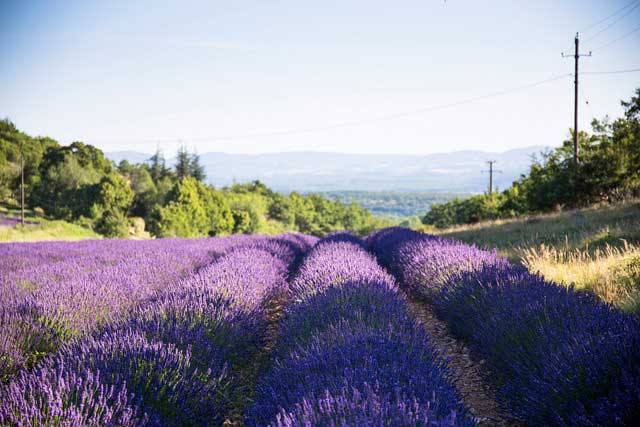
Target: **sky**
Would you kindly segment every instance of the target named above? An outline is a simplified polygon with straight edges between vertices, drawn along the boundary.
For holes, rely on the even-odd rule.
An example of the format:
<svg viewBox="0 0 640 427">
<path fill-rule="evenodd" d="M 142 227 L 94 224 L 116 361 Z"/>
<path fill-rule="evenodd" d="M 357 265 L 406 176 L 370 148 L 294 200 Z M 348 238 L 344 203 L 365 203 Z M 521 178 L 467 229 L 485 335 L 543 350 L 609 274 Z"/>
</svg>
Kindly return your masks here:
<svg viewBox="0 0 640 427">
<path fill-rule="evenodd" d="M 257 153 L 291 151 L 424 154 L 460 150 L 503 151 L 535 145 L 557 146 L 568 137 L 573 120 L 573 58 L 561 58 L 561 52 L 573 53 L 573 35 L 581 29 L 581 51 L 593 55 L 579 59 L 581 72 L 640 69 L 640 31 L 640 1 L 620 0 L 445 0 L 368 0 L 174 1 L 60 1 L 0 0 L 0 117 L 7 117 L 28 134 L 50 136 L 65 144 L 78 140 L 93 144 L 108 152 L 130 150 L 152 153 L 158 147 L 170 154 L 182 145 L 199 152 Z M 622 115 L 621 99 L 629 99 L 640 83 L 640 72 L 612 74 L 583 74 L 580 79 L 580 129 L 588 129 L 593 117 Z"/>
</svg>

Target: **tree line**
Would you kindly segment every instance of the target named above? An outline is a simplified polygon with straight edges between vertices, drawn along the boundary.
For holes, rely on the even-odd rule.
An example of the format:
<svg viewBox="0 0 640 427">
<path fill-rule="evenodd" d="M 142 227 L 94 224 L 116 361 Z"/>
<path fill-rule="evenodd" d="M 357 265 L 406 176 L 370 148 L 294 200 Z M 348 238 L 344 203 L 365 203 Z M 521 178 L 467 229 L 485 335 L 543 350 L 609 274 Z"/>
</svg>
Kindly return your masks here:
<svg viewBox="0 0 640 427">
<path fill-rule="evenodd" d="M 457 199 L 444 203 L 432 205 L 421 221 L 425 224 L 443 228 L 455 225 L 476 223 L 480 221 L 515 217 L 564 209 L 584 207 L 599 202 L 610 202 L 640 196 L 640 89 L 637 89 L 629 101 L 621 101 L 625 115 L 614 120 L 606 117 L 602 120 L 593 119 L 591 133 L 579 132 L 580 161 L 576 169 L 573 163 L 573 140 L 567 140 L 558 148 L 545 152 L 534 158 L 527 175 L 523 175 L 504 191 L 479 195 L 466 199 Z"/>
<path fill-rule="evenodd" d="M 16 204 L 20 194 L 21 153 L 24 157 L 24 166 L 26 198 L 28 207 L 44 211 L 46 217 L 78 223 L 108 237 L 124 237 L 141 224 L 155 237 L 186 237 L 215 236 L 233 233 L 275 233 L 294 231 L 320 236 L 339 229 L 348 229 L 364 234 L 386 224 L 356 203 L 346 205 L 315 194 L 305 195 L 295 192 L 286 195 L 275 192 L 259 181 L 243 184 L 236 184 L 219 189 L 205 182 L 205 170 L 198 155 L 180 147 L 173 167 L 168 166 L 163 153 L 159 150 L 145 162 L 132 164 L 125 160 L 116 165 L 107 159 L 101 149 L 78 141 L 65 147 L 49 137 L 32 137 L 21 131 L 8 119 L 0 120 L 0 203 Z"/>
</svg>

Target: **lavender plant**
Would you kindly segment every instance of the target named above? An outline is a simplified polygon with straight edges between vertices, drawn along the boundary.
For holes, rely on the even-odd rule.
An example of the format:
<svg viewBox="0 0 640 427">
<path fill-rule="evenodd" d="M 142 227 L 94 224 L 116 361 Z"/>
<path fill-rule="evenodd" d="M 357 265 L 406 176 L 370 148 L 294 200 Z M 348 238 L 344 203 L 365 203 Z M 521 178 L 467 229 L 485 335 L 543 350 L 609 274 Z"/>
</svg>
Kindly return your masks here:
<svg viewBox="0 0 640 427">
<path fill-rule="evenodd" d="M 313 425 L 314 420 L 323 425 L 355 425 L 357 420 L 371 420 L 377 414 L 390 414 L 378 420 L 389 425 L 419 425 L 420 420 L 428 419 L 432 425 L 476 425 L 465 410 L 455 389 L 445 380 L 446 368 L 429 344 L 429 339 L 424 329 L 413 320 L 403 299 L 397 294 L 394 280 L 363 247 L 363 242 L 333 236 L 318 242 L 304 260 L 290 287 L 291 299 L 280 327 L 280 337 L 274 350 L 275 362 L 259 380 L 255 402 L 246 419 L 248 425 Z M 358 390 L 365 390 L 366 397 L 362 398 Z"/>
<path fill-rule="evenodd" d="M 100 320 L 89 318 L 76 333 L 57 342 L 61 349 L 44 358 L 33 371 L 22 371 L 6 385 L 0 387 L 0 425 L 159 425 L 198 426 L 221 425 L 233 401 L 244 393 L 243 369 L 248 366 L 263 343 L 266 321 L 263 302 L 272 292 L 285 286 L 293 264 L 309 246 L 308 239 L 295 235 L 288 235 L 281 238 L 251 237 L 220 239 L 203 239 L 196 243 L 180 240 L 172 240 L 154 247 L 157 255 L 171 257 L 168 266 L 177 268 L 169 247 L 180 250 L 183 242 L 191 256 L 183 260 L 186 264 L 177 271 L 155 270 L 162 276 L 138 281 L 137 272 L 128 270 L 136 265 L 149 272 L 151 260 L 126 251 L 108 254 L 100 253 L 97 261 L 70 245 L 71 256 L 69 263 L 77 274 L 93 274 L 98 283 L 84 282 L 76 289 L 90 294 L 85 301 L 102 296 L 111 288 L 117 294 L 110 296 L 117 314 Z M 40 301 L 44 294 L 36 292 L 43 287 L 26 290 L 19 286 L 0 288 L 9 297 L 5 302 L 0 320 L 10 326 L 1 361 L 14 370 L 13 359 L 25 366 L 24 353 L 41 347 L 39 336 L 50 334 L 51 327 L 35 329 L 36 321 L 62 309 L 72 317 L 79 315 L 73 302 L 65 306 L 61 299 Z M 47 296 L 56 291 L 63 294 L 72 290 L 79 283 L 64 270 L 65 259 L 54 254 L 46 246 L 42 251 L 42 265 L 52 264 L 51 276 L 32 277 L 50 289 Z M 11 252 L 9 266 L 15 278 L 24 274 L 25 268 Z M 130 277 L 116 280 L 112 266 Z M 69 316 L 51 316 L 69 326 Z M 119 247 L 108 242 L 111 250 Z M 96 293 L 94 287 L 105 287 Z"/>
<path fill-rule="evenodd" d="M 487 360 L 492 368 L 491 377 L 499 388 L 501 398 L 514 413 L 532 425 L 584 426 L 595 425 L 631 425 L 640 415 L 640 326 L 637 320 L 599 301 L 594 295 L 551 283 L 519 266 L 513 266 L 489 253 L 456 242 L 398 228 L 383 230 L 368 237 L 367 241 L 378 256 L 395 274 L 401 284 L 420 296 L 428 295 L 439 316 L 445 320 L 456 335 L 468 341 L 477 356 Z M 444 266 L 447 274 L 437 273 Z"/>
</svg>

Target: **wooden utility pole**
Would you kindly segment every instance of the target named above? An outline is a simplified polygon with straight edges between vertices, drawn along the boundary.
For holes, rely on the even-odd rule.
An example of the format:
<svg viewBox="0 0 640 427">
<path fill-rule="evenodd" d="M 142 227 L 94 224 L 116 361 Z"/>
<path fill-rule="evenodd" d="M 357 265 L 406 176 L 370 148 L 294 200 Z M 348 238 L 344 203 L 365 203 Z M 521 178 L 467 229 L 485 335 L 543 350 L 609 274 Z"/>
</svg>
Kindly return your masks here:
<svg viewBox="0 0 640 427">
<path fill-rule="evenodd" d="M 24 180 L 24 141 L 21 141 L 21 148 L 20 146 L 21 154 L 21 224 L 24 228 L 25 205 L 25 201 Z"/>
<path fill-rule="evenodd" d="M 485 163 L 489 164 L 489 170 L 487 171 L 482 171 L 482 173 L 488 173 L 489 175 L 489 179 L 488 194 L 491 195 L 493 191 L 493 174 L 496 173 L 502 173 L 502 171 L 493 169 L 493 165 L 498 161 L 492 160 L 490 160 Z"/>
<path fill-rule="evenodd" d="M 582 56 L 591 56 L 591 52 L 588 54 L 580 55 L 579 50 L 579 35 L 577 32 L 574 40 L 575 50 L 573 57 L 575 62 L 574 69 L 574 121 L 573 144 L 573 157 L 574 167 L 576 171 L 579 163 L 579 154 L 578 131 L 578 105 L 579 67 L 579 58 Z M 562 52 L 562 57 L 568 57 L 571 55 L 566 55 Z"/>
</svg>

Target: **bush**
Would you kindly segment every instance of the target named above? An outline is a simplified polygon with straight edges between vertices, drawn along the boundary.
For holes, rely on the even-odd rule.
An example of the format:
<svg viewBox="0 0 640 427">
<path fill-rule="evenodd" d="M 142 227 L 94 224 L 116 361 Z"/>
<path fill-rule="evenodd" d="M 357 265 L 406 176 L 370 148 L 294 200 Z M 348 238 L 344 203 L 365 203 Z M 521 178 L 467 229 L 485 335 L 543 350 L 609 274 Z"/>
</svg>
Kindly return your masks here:
<svg viewBox="0 0 640 427">
<path fill-rule="evenodd" d="M 129 236 L 129 221 L 121 212 L 112 210 L 106 210 L 95 224 L 95 231 L 107 237 L 116 238 L 125 238 Z"/>
</svg>

